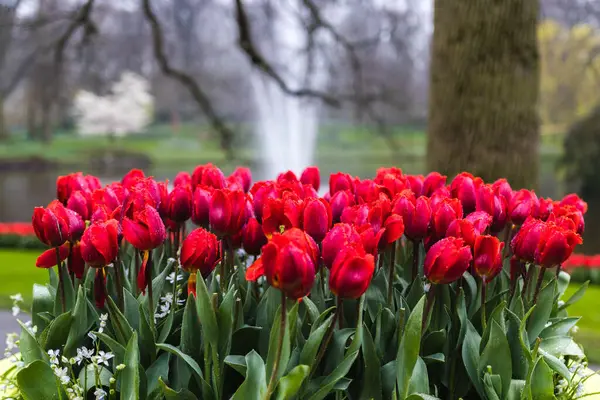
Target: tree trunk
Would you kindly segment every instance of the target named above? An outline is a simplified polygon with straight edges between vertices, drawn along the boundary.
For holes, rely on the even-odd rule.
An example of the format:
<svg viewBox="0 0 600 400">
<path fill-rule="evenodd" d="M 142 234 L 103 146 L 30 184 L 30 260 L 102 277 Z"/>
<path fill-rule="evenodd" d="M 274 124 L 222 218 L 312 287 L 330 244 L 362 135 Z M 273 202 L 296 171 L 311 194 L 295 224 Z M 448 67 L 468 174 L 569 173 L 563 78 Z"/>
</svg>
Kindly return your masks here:
<svg viewBox="0 0 600 400">
<path fill-rule="evenodd" d="M 4 100 L 2 96 L 0 94 L 0 142 L 2 142 L 6 141 L 10 138 L 10 134 L 6 126 L 4 107 Z"/>
<path fill-rule="evenodd" d="M 37 131 L 36 104 L 34 92 L 31 81 L 28 83 L 27 104 L 26 120 L 27 132 L 27 139 L 31 141 L 32 140 L 36 140 L 38 136 Z"/>
<path fill-rule="evenodd" d="M 41 124 L 40 129 L 41 129 L 42 141 L 45 143 L 50 143 L 52 139 L 52 131 L 51 110 L 51 106 L 46 106 L 42 108 Z"/>
<path fill-rule="evenodd" d="M 428 142 L 428 168 L 453 176 L 462 171 L 468 171 L 489 181 L 505 176 L 514 187 L 535 187 L 538 179 L 538 159 L 539 123 L 537 111 L 539 79 L 539 65 L 536 34 L 536 28 L 539 4 L 537 0 L 435 0 L 433 45 L 432 50 Z"/>
</svg>

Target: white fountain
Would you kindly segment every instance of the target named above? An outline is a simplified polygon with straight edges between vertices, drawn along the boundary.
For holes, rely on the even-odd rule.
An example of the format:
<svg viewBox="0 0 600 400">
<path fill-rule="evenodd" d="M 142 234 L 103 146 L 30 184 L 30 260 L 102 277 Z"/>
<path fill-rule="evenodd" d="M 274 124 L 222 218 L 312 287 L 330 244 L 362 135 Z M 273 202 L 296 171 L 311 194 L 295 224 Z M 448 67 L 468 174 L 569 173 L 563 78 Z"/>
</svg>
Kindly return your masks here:
<svg viewBox="0 0 600 400">
<path fill-rule="evenodd" d="M 291 170 L 298 174 L 307 166 L 313 162 L 315 143 L 319 126 L 319 112 L 322 105 L 318 100 L 293 96 L 285 93 L 272 77 L 266 76 L 262 70 L 254 67 L 251 76 L 251 81 L 256 112 L 255 134 L 258 139 L 264 178 L 273 178 L 280 172 Z M 327 81 L 327 74 L 320 51 L 315 51 L 310 60 L 306 51 L 308 35 L 306 27 L 302 25 L 297 12 L 300 7 L 299 1 L 292 0 L 278 2 L 272 7 L 268 29 L 269 35 L 260 37 L 260 47 L 262 52 L 292 90 L 302 87 L 308 87 L 322 91 Z"/>
</svg>

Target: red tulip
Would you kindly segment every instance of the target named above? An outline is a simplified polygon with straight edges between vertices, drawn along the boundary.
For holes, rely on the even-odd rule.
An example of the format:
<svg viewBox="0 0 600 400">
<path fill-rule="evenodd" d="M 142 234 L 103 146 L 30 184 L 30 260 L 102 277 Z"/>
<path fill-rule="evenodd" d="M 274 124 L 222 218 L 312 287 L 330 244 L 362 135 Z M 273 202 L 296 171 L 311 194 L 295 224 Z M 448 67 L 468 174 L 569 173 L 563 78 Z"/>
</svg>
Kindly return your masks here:
<svg viewBox="0 0 600 400">
<path fill-rule="evenodd" d="M 127 199 L 125 202 L 125 213 L 129 218 L 133 218 L 134 214 L 141 211 L 148 205 L 158 210 L 160 209 L 162 193 L 164 194 L 157 182 L 151 177 L 147 178 L 139 178 L 129 189 L 129 194 Z"/>
<path fill-rule="evenodd" d="M 465 246 L 462 239 L 449 237 L 442 239 L 433 245 L 427 252 L 424 263 L 424 274 L 432 283 L 441 284 L 448 284 L 460 278 L 469 267 L 472 257 L 470 246 Z"/>
<path fill-rule="evenodd" d="M 112 211 L 123 204 L 124 199 L 128 196 L 128 191 L 119 183 L 114 183 L 102 189 L 95 190 L 92 195 L 94 207 L 100 205 L 106 206 L 109 211 Z"/>
<path fill-rule="evenodd" d="M 389 196 L 392 197 L 401 192 L 407 188 L 407 184 L 406 177 L 402 173 L 402 171 L 398 168 L 379 168 L 376 177 L 374 181 L 379 185 L 385 187 Z"/>
<path fill-rule="evenodd" d="M 497 237 L 488 235 L 477 236 L 473 249 L 474 254 L 473 261 L 474 271 L 486 282 L 491 281 L 502 269 L 502 252 L 504 245 Z"/>
<path fill-rule="evenodd" d="M 529 262 L 534 262 L 535 254 L 541 238 L 544 236 L 547 229 L 546 223 L 530 217 L 523 224 L 511 242 L 511 248 L 515 256 L 520 259 Z"/>
<path fill-rule="evenodd" d="M 242 243 L 243 247 L 247 254 L 256 256 L 260 255 L 261 249 L 267 242 L 267 239 L 260 224 L 256 219 L 257 218 L 252 217 L 248 221 L 243 230 L 242 239 Z"/>
<path fill-rule="evenodd" d="M 159 193 L 160 199 L 157 209 L 162 219 L 166 221 L 169 217 L 169 199 L 168 184 L 168 180 L 163 182 L 158 182 L 157 185 Z"/>
<path fill-rule="evenodd" d="M 299 229 L 293 228 L 281 234 L 274 234 L 272 238 L 262 249 L 262 255 L 247 271 L 246 278 L 251 281 L 264 274 L 270 285 L 281 290 L 286 297 L 297 299 L 304 297 L 309 293 L 314 282 L 318 256 L 318 249 L 311 237 Z"/>
<path fill-rule="evenodd" d="M 51 247 L 58 247 L 70 239 L 70 220 L 65 207 L 58 200 L 54 200 L 46 208 L 40 207 L 35 207 L 32 219 L 32 224 L 36 235 L 41 242 Z"/>
<path fill-rule="evenodd" d="M 92 192 L 95 190 L 100 189 L 102 186 L 100 180 L 95 176 L 91 175 L 87 175 L 83 177 L 87 185 L 87 191 Z"/>
<path fill-rule="evenodd" d="M 392 214 L 386 218 L 383 227 L 383 233 L 381 238 L 378 244 L 379 250 L 383 250 L 394 243 L 402 237 L 405 228 L 404 223 L 402 217 L 396 214 Z"/>
<path fill-rule="evenodd" d="M 232 180 L 237 181 L 240 187 L 240 190 L 243 190 L 246 194 L 250 189 L 251 184 L 252 180 L 252 177 L 250 169 L 245 167 L 237 167 L 233 172 L 228 178 Z"/>
<path fill-rule="evenodd" d="M 588 207 L 587 203 L 581 199 L 578 195 L 573 193 L 566 196 L 560 201 L 560 205 L 562 206 L 569 205 L 573 206 L 579 210 L 583 214 L 587 213 Z"/>
<path fill-rule="evenodd" d="M 344 223 L 338 223 L 328 232 L 322 242 L 322 256 L 324 264 L 327 268 L 331 269 L 336 258 L 346 247 L 355 247 L 357 246 L 362 247 L 362 242 L 361 237 L 357 231 L 352 225 Z"/>
<path fill-rule="evenodd" d="M 424 182 L 424 176 L 422 175 L 405 175 L 407 185 L 414 194 L 417 197 L 422 195 L 423 186 Z"/>
<path fill-rule="evenodd" d="M 432 210 L 435 210 L 442 201 L 447 198 L 451 198 L 451 194 L 450 191 L 447 186 L 445 186 L 438 188 L 430 197 L 429 195 L 430 202 L 430 206 Z"/>
<path fill-rule="evenodd" d="M 106 272 L 104 268 L 99 268 L 95 270 L 94 289 L 94 296 L 95 304 L 97 308 L 102 309 L 108 296 L 106 290 Z"/>
<path fill-rule="evenodd" d="M 144 209 L 138 212 L 132 218 L 126 217 L 123 221 L 122 226 L 124 238 L 137 249 L 143 251 L 151 250 L 161 245 L 166 238 L 166 233 L 165 226 L 157 210 L 149 205 L 145 205 Z"/>
<path fill-rule="evenodd" d="M 330 206 L 324 199 L 317 199 L 313 198 L 306 201 L 303 214 L 303 222 L 302 226 L 306 233 L 310 235 L 317 243 L 321 242 L 331 227 L 332 225 L 332 214 Z"/>
<path fill-rule="evenodd" d="M 473 224 L 473 225 L 477 235 L 485 234 L 491 226 L 493 220 L 491 215 L 486 212 L 482 211 L 477 211 L 472 213 L 471 213 L 464 218 L 469 221 Z"/>
<path fill-rule="evenodd" d="M 57 255 L 56 248 L 52 248 L 45 251 L 37 258 L 36 263 L 36 267 L 41 268 L 51 268 L 57 265 Z M 69 255 L 69 243 L 66 243 L 58 247 L 60 260 L 61 262 L 67 259 Z"/>
<path fill-rule="evenodd" d="M 577 245 L 582 243 L 581 237 L 572 230 L 565 229 L 551 222 L 550 221 L 540 238 L 538 246 L 535 252 L 535 263 L 544 267 L 549 268 L 560 265 L 566 261 L 571 255 L 574 249 Z"/>
<path fill-rule="evenodd" d="M 296 175 L 293 171 L 289 170 L 287 172 L 281 173 L 277 176 L 276 183 L 279 184 L 283 184 L 292 182 L 293 183 L 299 182 L 299 181 Z"/>
<path fill-rule="evenodd" d="M 82 257 L 81 250 L 81 242 L 71 243 L 67 264 L 69 273 L 73 274 L 77 279 L 82 279 L 85 269 L 85 262 Z"/>
<path fill-rule="evenodd" d="M 132 169 L 122 178 L 121 183 L 124 187 L 128 189 L 136 184 L 138 180 L 146 178 L 145 177 L 145 175 L 143 171 L 138 169 Z"/>
<path fill-rule="evenodd" d="M 320 187 L 320 172 L 317 166 L 310 166 L 305 168 L 300 177 L 300 182 L 305 185 L 308 184 L 312 186 L 317 192 Z"/>
<path fill-rule="evenodd" d="M 208 226 L 209 222 L 209 218 L 210 202 L 212 195 L 212 189 L 206 186 L 198 185 L 195 189 L 192 200 L 192 213 L 191 218 L 194 224 L 201 226 Z"/>
<path fill-rule="evenodd" d="M 218 236 L 223 237 L 227 236 L 231 237 L 239 233 L 247 221 L 249 217 L 246 206 L 247 200 L 246 194 L 242 191 L 231 191 L 227 189 L 216 189 L 213 193 L 210 203 L 209 212 L 209 220 L 211 228 Z"/>
<path fill-rule="evenodd" d="M 431 210 L 429 204 L 429 198 L 422 196 L 415 200 L 414 197 L 403 192 L 395 201 L 393 212 L 401 216 L 404 223 L 404 233 L 410 240 L 423 240 L 428 234 L 431 218 Z"/>
<path fill-rule="evenodd" d="M 356 200 L 358 204 L 367 203 L 371 203 L 383 199 L 389 200 L 391 198 L 390 191 L 385 187 L 376 183 L 373 180 L 367 179 L 363 180 L 357 180 L 355 183 L 355 194 Z"/>
<path fill-rule="evenodd" d="M 340 172 L 330 174 L 329 184 L 330 190 L 330 195 L 332 196 L 339 191 L 348 190 L 354 193 L 354 181 L 352 177 L 348 174 Z"/>
<path fill-rule="evenodd" d="M 362 204 L 353 206 L 345 209 L 342 214 L 341 218 L 341 222 L 353 225 L 357 227 L 370 223 L 368 218 L 371 208 L 368 204 L 364 203 Z"/>
<path fill-rule="evenodd" d="M 513 224 L 520 225 L 524 223 L 526 219 L 530 216 L 534 218 L 538 218 L 540 204 L 538 199 L 534 192 L 525 189 L 521 189 L 514 194 L 508 206 L 508 215 Z"/>
<path fill-rule="evenodd" d="M 505 199 L 507 204 L 509 204 L 511 200 L 513 195 L 513 191 L 510 185 L 507 181 L 507 180 L 503 178 L 495 181 L 492 185 L 494 191 L 497 195 L 501 196 Z"/>
<path fill-rule="evenodd" d="M 64 205 L 66 205 L 72 193 L 76 191 L 89 191 L 88 184 L 85 178 L 81 172 L 79 172 L 63 176 L 59 176 L 56 181 L 57 191 L 57 199 Z"/>
<path fill-rule="evenodd" d="M 187 171 L 182 171 L 177 174 L 174 179 L 173 183 L 176 188 L 176 186 L 185 185 L 192 185 L 192 181 L 191 176 Z"/>
<path fill-rule="evenodd" d="M 476 207 L 477 211 L 482 211 L 492 216 L 492 221 L 491 230 L 494 234 L 502 231 L 508 222 L 507 205 L 506 201 L 504 197 L 495 193 L 494 188 L 490 185 L 482 185 L 478 188 Z"/>
<path fill-rule="evenodd" d="M 84 222 L 80 215 L 73 211 L 69 209 L 65 209 L 68 218 L 69 224 L 69 233 L 68 240 L 74 242 L 79 240 L 84 232 L 86 227 Z"/>
<path fill-rule="evenodd" d="M 277 190 L 274 183 L 270 181 L 262 181 L 257 183 L 251 188 L 250 192 L 253 197 L 253 207 L 254 213 L 258 221 L 261 222 L 264 205 L 269 198 L 274 198 L 278 197 Z"/>
<path fill-rule="evenodd" d="M 437 190 L 442 187 L 446 186 L 446 176 L 442 175 L 437 172 L 432 172 L 426 176 L 423 182 L 422 194 L 429 197 Z"/>
<path fill-rule="evenodd" d="M 300 228 L 302 223 L 303 202 L 294 195 L 290 193 L 283 198 L 268 198 L 264 205 L 262 214 L 263 218 L 262 224 L 263 230 L 268 239 L 275 233 L 279 233 L 283 230 L 287 230 L 293 227 Z"/>
<path fill-rule="evenodd" d="M 195 187 L 199 185 L 204 185 L 216 189 L 223 189 L 225 186 L 225 178 L 223 172 L 218 168 L 211 163 L 207 163 L 207 164 L 196 167 L 192 174 L 191 181 L 192 179 L 192 187 L 196 188 Z"/>
<path fill-rule="evenodd" d="M 202 228 L 197 228 L 190 233 L 183 241 L 181 249 L 181 265 L 183 269 L 190 273 L 199 271 L 204 278 L 208 277 L 219 261 L 220 246 L 216 236 Z"/>
<path fill-rule="evenodd" d="M 476 207 L 477 193 L 478 188 L 483 182 L 481 178 L 475 177 L 471 174 L 466 172 L 462 172 L 454 178 L 451 184 L 450 189 L 453 198 L 457 198 L 461 201 L 463 208 L 463 212 L 465 215 L 475 211 Z"/>
<path fill-rule="evenodd" d="M 574 206 L 568 205 L 563 205 L 555 208 L 548 218 L 548 221 L 553 222 L 567 229 L 574 230 L 578 234 L 583 234 L 585 227 L 585 222 L 584 217 L 582 212 Z"/>
<path fill-rule="evenodd" d="M 329 285 L 333 294 L 341 298 L 356 299 L 365 293 L 371 281 L 375 268 L 374 257 L 370 254 L 366 254 L 362 248 L 350 247 L 343 250 L 336 258 L 329 277 Z"/>
<path fill-rule="evenodd" d="M 117 258 L 119 246 L 118 235 L 118 223 L 114 218 L 104 222 L 93 224 L 85 231 L 81 241 L 81 255 L 84 261 L 91 266 L 99 268 L 104 267 L 112 262 Z"/>
<path fill-rule="evenodd" d="M 88 197 L 90 196 L 85 194 L 81 191 L 76 191 L 72 193 L 67 202 L 67 208 L 74 211 L 80 215 L 83 220 L 89 220 L 91 216 L 91 198 Z"/>
<path fill-rule="evenodd" d="M 549 198 L 545 199 L 546 198 L 540 198 L 539 201 L 540 205 L 539 210 L 539 219 L 543 221 L 547 221 L 549 217 L 553 210 L 554 206 L 554 202 L 553 200 Z"/>
<path fill-rule="evenodd" d="M 472 222 L 466 219 L 455 219 L 449 225 L 445 236 L 459 238 L 463 239 L 464 243 L 469 246 L 473 247 L 475 245 L 475 241 L 479 233 L 477 233 Z"/>
<path fill-rule="evenodd" d="M 168 218 L 178 223 L 182 223 L 188 220 L 192 214 L 192 193 L 189 185 L 180 185 L 174 187 L 169 196 L 168 201 L 168 210 L 167 214 Z"/>
<path fill-rule="evenodd" d="M 458 219 L 463 217 L 462 205 L 458 199 L 449 198 L 445 198 L 437 204 L 436 208 L 432 208 L 432 225 L 435 238 L 439 239 L 444 237 L 452 220 Z"/>
<path fill-rule="evenodd" d="M 334 223 L 340 222 L 343 211 L 348 208 L 354 205 L 355 201 L 354 196 L 351 191 L 347 190 L 343 190 L 335 193 L 331 198 L 330 202 L 332 213 L 332 218 Z"/>
</svg>

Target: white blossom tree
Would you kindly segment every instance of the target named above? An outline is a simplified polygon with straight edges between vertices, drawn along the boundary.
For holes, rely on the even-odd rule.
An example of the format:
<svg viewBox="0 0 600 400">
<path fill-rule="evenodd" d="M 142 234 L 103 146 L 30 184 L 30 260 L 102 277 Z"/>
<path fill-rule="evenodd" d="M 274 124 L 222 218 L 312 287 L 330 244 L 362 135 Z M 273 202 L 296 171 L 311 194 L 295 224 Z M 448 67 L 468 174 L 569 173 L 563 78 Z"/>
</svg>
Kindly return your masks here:
<svg viewBox="0 0 600 400">
<path fill-rule="evenodd" d="M 74 105 L 77 128 L 80 135 L 105 135 L 119 137 L 129 134 L 141 132 L 151 122 L 154 100 L 150 92 L 150 86 L 147 80 L 141 76 L 131 72 L 124 72 L 118 81 L 113 84 L 109 93 L 105 96 L 100 96 L 87 91 L 79 91 L 74 100 Z"/>
</svg>

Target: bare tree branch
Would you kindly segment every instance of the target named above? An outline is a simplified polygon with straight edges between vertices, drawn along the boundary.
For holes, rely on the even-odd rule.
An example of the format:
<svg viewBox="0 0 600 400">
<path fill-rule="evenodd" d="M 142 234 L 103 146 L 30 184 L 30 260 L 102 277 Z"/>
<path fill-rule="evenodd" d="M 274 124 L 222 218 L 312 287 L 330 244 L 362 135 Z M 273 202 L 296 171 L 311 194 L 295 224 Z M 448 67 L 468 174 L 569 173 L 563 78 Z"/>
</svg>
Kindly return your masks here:
<svg viewBox="0 0 600 400">
<path fill-rule="evenodd" d="M 84 27 L 84 41 L 97 31 L 91 19 L 91 12 L 93 8 L 95 0 L 87 0 L 85 4 L 80 8 L 75 17 L 69 25 L 67 29 L 58 40 L 56 45 L 54 57 L 56 70 L 58 70 L 62 67 L 62 63 L 64 55 L 64 51 L 70 40 L 80 27 Z"/>
<path fill-rule="evenodd" d="M 228 159 L 233 159 L 234 155 L 233 150 L 233 143 L 234 133 L 217 113 L 213 107 L 208 97 L 194 78 L 182 71 L 174 68 L 169 63 L 164 47 L 162 29 L 158 19 L 151 7 L 150 0 L 142 0 L 142 5 L 145 16 L 151 26 L 154 52 L 157 61 L 162 72 L 166 75 L 178 81 L 185 86 L 194 99 L 208 118 L 215 129 L 220 133 L 221 139 L 221 146 L 226 153 Z"/>
</svg>

